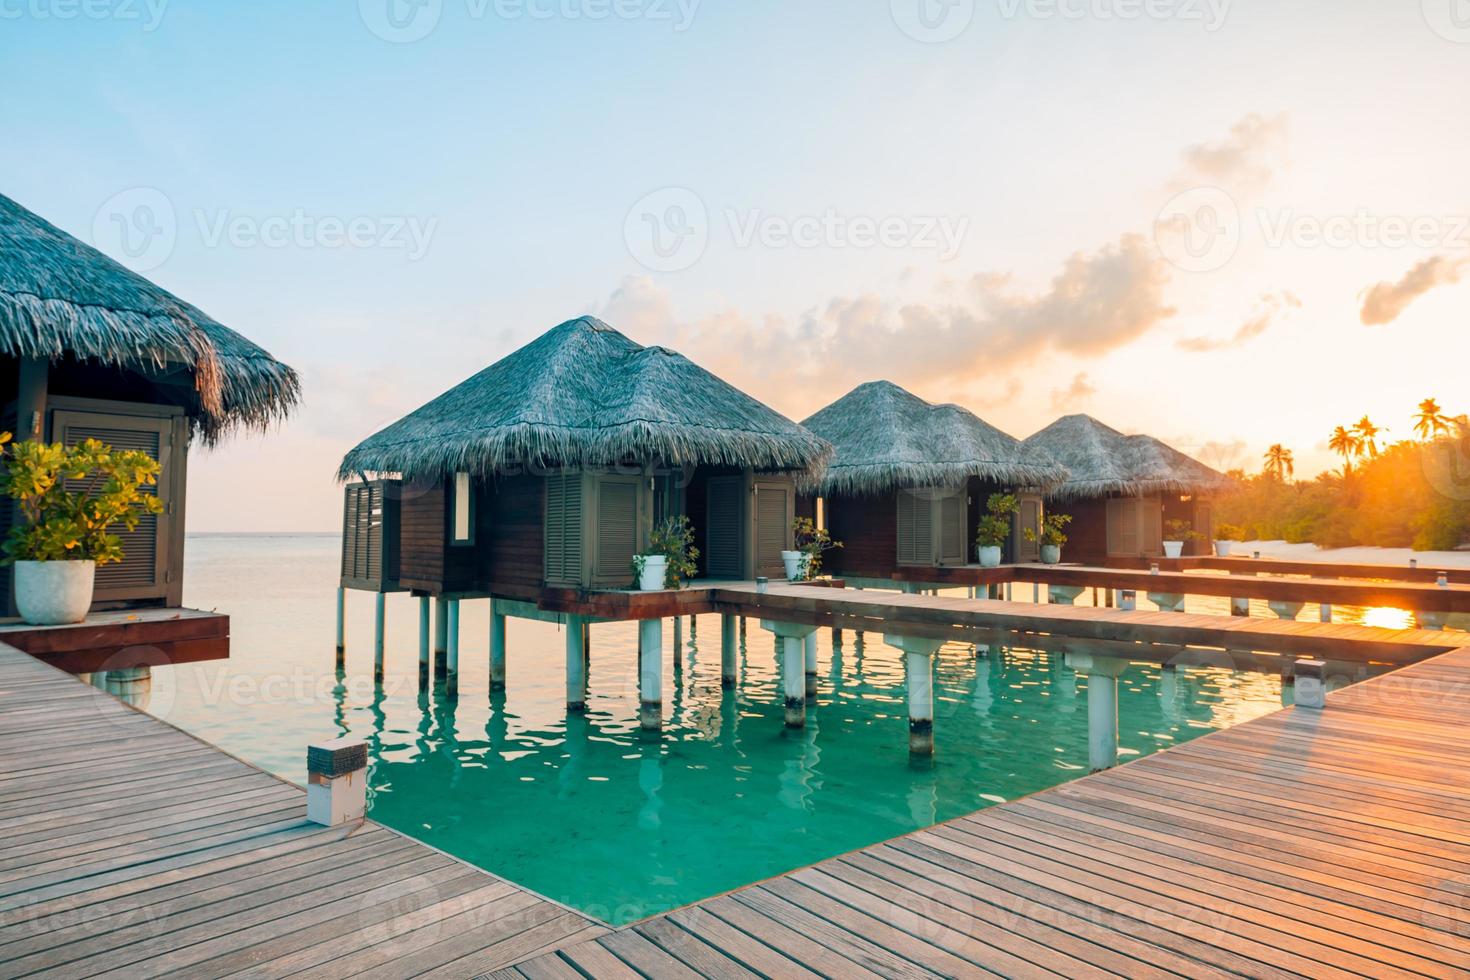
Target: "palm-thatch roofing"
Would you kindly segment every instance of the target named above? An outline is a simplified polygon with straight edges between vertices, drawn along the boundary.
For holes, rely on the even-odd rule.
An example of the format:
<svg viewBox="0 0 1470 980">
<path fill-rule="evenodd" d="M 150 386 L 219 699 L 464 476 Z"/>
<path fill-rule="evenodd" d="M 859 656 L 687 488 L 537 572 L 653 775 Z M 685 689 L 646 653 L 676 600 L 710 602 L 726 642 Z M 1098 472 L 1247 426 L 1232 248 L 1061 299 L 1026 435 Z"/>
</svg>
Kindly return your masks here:
<svg viewBox="0 0 1470 980">
<path fill-rule="evenodd" d="M 794 471 L 805 484 L 816 478 L 832 453 L 829 444 L 670 349 L 641 346 L 599 319 L 590 316 L 567 321 L 363 441 L 346 455 L 338 473 L 343 480 L 365 473 L 396 473 L 408 478 L 438 478 L 457 471 L 488 476 L 511 467 L 603 466 L 631 459 L 673 465 L 731 465 L 769 471 Z"/>
<path fill-rule="evenodd" d="M 159 375 L 184 367 L 192 376 L 196 399 L 187 407 L 197 429 L 208 442 L 235 426 L 262 427 L 286 416 L 299 400 L 300 388 L 296 373 L 254 344 L 182 300 L 48 222 L 4 195 L 0 195 L 0 354 L 54 360 L 70 355 L 81 360 Z"/>
<path fill-rule="evenodd" d="M 1231 486 L 1231 479 L 1149 435 L 1126 435 L 1084 414 L 1065 416 L 1024 440 L 1023 445 L 1044 451 L 1067 467 L 1072 476 L 1050 491 L 1057 498 L 1070 499 L 1121 494 L 1132 496 L 1162 493 L 1199 494 L 1224 491 Z"/>
<path fill-rule="evenodd" d="M 832 443 L 837 452 L 820 485 L 824 493 L 879 494 L 903 487 L 957 486 L 972 475 L 1008 485 L 1045 486 L 1064 480 L 1068 472 L 1043 452 L 1025 449 L 1018 440 L 992 426 L 969 411 L 954 404 L 932 404 L 889 381 L 864 383 L 803 422 L 803 426 Z"/>
</svg>

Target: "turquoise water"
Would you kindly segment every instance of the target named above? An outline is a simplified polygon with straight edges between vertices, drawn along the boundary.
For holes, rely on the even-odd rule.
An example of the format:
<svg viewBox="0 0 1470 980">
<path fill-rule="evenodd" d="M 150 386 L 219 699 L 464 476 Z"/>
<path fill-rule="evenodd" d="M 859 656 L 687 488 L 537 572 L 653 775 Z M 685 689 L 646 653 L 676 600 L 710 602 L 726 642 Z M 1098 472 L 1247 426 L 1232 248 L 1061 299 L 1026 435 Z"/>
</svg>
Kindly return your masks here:
<svg viewBox="0 0 1470 980">
<path fill-rule="evenodd" d="M 702 617 L 678 667 L 666 656 L 664 733 L 652 737 L 639 731 L 634 624 L 594 625 L 587 716 L 565 715 L 562 634 L 554 625 L 511 620 L 508 626 L 508 692 L 490 697 L 487 680 L 487 602 L 462 604 L 462 676 L 457 700 L 439 686 L 421 689 L 417 667 L 417 603 L 405 596 L 388 596 L 388 674 L 381 688 L 371 678 L 372 599 L 350 592 L 346 670 L 335 669 L 333 607 L 338 542 L 334 537 L 197 536 L 189 539 L 186 602 L 232 615 L 232 660 L 156 670 L 148 710 L 264 768 L 303 782 L 307 742 L 350 732 L 372 741 L 371 817 L 606 922 L 626 922 L 1066 781 L 1086 772 L 1086 681 L 1047 655 L 1016 648 L 980 660 L 958 644 L 944 648 L 936 662 L 936 756 L 923 762 L 910 758 L 901 657 L 873 634 L 834 649 L 830 631 L 819 632 L 821 689 L 803 732 L 787 732 L 776 686 L 775 641 L 750 621 L 735 693 L 719 686 L 719 617 Z M 1135 664 L 1119 682 L 1120 750 L 1125 761 L 1273 710 L 1281 705 L 1277 678 L 1208 668 L 1179 670 L 1173 697 L 1162 696 L 1159 669 Z"/>
</svg>

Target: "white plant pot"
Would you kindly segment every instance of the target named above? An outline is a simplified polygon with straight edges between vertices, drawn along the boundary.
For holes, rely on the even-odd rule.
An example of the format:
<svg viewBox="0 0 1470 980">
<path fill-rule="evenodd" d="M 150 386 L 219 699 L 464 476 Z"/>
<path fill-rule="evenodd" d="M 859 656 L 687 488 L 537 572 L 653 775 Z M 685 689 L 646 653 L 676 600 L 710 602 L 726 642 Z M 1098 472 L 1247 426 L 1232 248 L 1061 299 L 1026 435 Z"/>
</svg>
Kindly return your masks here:
<svg viewBox="0 0 1470 980">
<path fill-rule="evenodd" d="M 1040 557 L 1043 564 L 1059 564 L 1061 555 L 1061 547 L 1058 545 L 1040 545 Z"/>
<path fill-rule="evenodd" d="M 1001 546 L 995 545 L 993 546 L 977 546 L 977 558 L 980 565 L 985 568 L 994 568 L 999 566 L 1001 562 Z"/>
<path fill-rule="evenodd" d="M 1162 541 L 1165 557 L 1170 558 L 1177 558 L 1181 557 L 1184 545 L 1183 541 Z"/>
<path fill-rule="evenodd" d="M 16 603 L 23 620 L 34 625 L 60 625 L 83 622 L 92 603 L 96 562 L 88 561 L 16 561 L 15 568 Z"/>
<path fill-rule="evenodd" d="M 781 555 L 785 570 L 788 581 L 799 581 L 803 579 L 808 556 L 800 550 L 782 550 Z"/>
<path fill-rule="evenodd" d="M 663 590 L 666 586 L 667 556 L 661 555 L 644 556 L 643 566 L 639 578 L 639 588 L 644 591 L 656 591 Z"/>
<path fill-rule="evenodd" d="M 1232 542 L 1228 541 L 1214 541 L 1214 547 L 1215 553 L 1217 557 L 1229 557 L 1231 554 Z"/>
</svg>

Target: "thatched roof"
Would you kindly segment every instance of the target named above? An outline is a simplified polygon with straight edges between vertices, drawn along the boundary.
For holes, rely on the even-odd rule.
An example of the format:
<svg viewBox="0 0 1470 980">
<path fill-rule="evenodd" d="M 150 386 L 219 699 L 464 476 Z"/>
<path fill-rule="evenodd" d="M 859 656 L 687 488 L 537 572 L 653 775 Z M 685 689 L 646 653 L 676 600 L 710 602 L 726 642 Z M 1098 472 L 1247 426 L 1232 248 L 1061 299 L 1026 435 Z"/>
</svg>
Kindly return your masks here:
<svg viewBox="0 0 1470 980">
<path fill-rule="evenodd" d="M 198 430 L 208 442 L 234 426 L 262 427 L 288 414 L 300 398 L 297 373 L 243 337 L 110 258 L 59 229 L 4 195 L 0 195 L 0 354 L 53 360 L 67 356 L 143 372 L 164 373 L 184 366 L 192 375 L 197 401 L 187 407 Z"/>
<path fill-rule="evenodd" d="M 964 408 L 951 404 L 934 405 L 885 380 L 861 385 L 804 421 L 803 426 L 832 443 L 837 452 L 821 484 L 826 493 L 880 494 L 900 487 L 955 486 L 972 476 L 1016 486 L 1046 486 L 1066 478 L 1066 470 L 1043 452 L 1025 449 L 1016 439 L 997 429 Z"/>
<path fill-rule="evenodd" d="M 463 471 L 488 475 L 516 466 L 603 466 L 630 459 L 674 465 L 733 465 L 768 471 L 795 471 L 806 483 L 815 478 L 832 454 L 830 445 L 666 347 L 643 347 L 595 317 L 582 317 L 562 324 L 359 444 L 346 455 L 338 474 L 345 480 L 366 472 L 432 478 Z"/>
<path fill-rule="evenodd" d="M 1071 477 L 1050 491 L 1058 498 L 1098 497 L 1111 494 L 1148 495 L 1159 493 L 1195 494 L 1225 491 L 1232 485 L 1228 477 L 1150 436 L 1144 435 L 1125 435 L 1086 415 L 1078 414 L 1063 417 L 1024 440 L 1023 445 L 1047 452 L 1071 471 Z"/>
</svg>

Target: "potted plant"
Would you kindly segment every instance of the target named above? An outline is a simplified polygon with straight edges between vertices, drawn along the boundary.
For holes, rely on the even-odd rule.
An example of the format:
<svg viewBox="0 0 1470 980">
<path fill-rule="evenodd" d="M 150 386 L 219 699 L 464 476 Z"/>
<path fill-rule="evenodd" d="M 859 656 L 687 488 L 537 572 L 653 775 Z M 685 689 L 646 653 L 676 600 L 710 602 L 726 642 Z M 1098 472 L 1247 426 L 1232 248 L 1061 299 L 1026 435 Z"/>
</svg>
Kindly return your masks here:
<svg viewBox="0 0 1470 980">
<path fill-rule="evenodd" d="M 134 530 L 143 515 L 163 512 L 156 495 L 141 493 L 141 488 L 155 484 L 160 464 L 140 451 L 117 451 L 91 438 L 73 447 L 32 441 L 17 442 L 4 453 L 4 471 L 0 475 L 0 489 L 14 501 L 21 519 L 11 530 L 4 547 L 6 563 L 13 564 L 16 602 L 23 620 L 34 625 L 59 625 L 83 621 L 91 605 L 96 566 L 123 560 L 120 538 L 111 529 Z M 10 441 L 9 432 L 0 436 L 0 447 Z"/>
<path fill-rule="evenodd" d="M 1245 540 L 1245 533 L 1242 527 L 1225 523 L 1216 524 L 1215 539 L 1213 543 L 1216 557 L 1230 557 L 1233 542 Z"/>
<path fill-rule="evenodd" d="M 1040 540 L 1040 556 L 1043 564 L 1056 564 L 1060 562 L 1061 550 L 1068 538 L 1062 529 L 1073 519 L 1069 514 L 1048 514 L 1044 516 L 1039 535 L 1035 529 L 1028 527 L 1024 531 L 1027 540 L 1034 543 Z"/>
<path fill-rule="evenodd" d="M 1184 545 L 1189 541 L 1203 540 L 1203 535 L 1192 529 L 1191 523 L 1186 520 L 1174 519 L 1166 522 L 1165 526 L 1166 536 L 1162 543 L 1165 557 L 1173 559 L 1181 557 Z"/>
<path fill-rule="evenodd" d="M 655 591 L 667 588 L 677 590 L 697 573 L 696 560 L 700 552 L 693 546 L 694 532 L 688 516 L 678 515 L 661 521 L 651 532 L 648 546 L 633 558 L 633 567 L 638 586 L 642 591 Z"/>
<path fill-rule="evenodd" d="M 1013 515 L 1019 512 L 1019 502 L 1013 494 L 997 494 L 990 495 L 987 501 L 986 511 L 977 524 L 976 537 L 977 559 L 981 567 L 992 568 L 1000 565 L 1002 554 L 1002 547 L 1011 533 Z"/>
<path fill-rule="evenodd" d="M 789 563 L 786 568 L 789 580 L 811 581 L 817 577 L 822 565 L 822 556 L 825 551 L 843 547 L 842 542 L 833 541 L 827 529 L 818 527 L 812 519 L 805 517 L 798 517 L 793 522 L 792 529 L 797 548 L 796 576 L 792 576 L 792 567 Z M 783 560 L 787 553 L 783 552 Z"/>
</svg>

